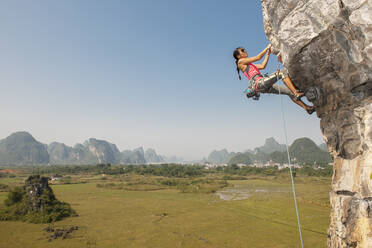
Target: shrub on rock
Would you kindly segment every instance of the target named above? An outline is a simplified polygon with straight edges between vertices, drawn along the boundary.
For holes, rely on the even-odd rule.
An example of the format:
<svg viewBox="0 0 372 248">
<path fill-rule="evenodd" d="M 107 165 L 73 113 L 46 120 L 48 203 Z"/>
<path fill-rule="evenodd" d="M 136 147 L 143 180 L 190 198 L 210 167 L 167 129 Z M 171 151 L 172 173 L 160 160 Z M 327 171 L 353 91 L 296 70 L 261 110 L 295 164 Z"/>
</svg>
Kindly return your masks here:
<svg viewBox="0 0 372 248">
<path fill-rule="evenodd" d="M 48 223 L 61 220 L 66 217 L 73 216 L 77 216 L 76 212 L 72 209 L 68 203 L 62 202 L 57 200 L 52 190 L 48 184 L 48 178 L 36 175 L 34 176 L 30 176 L 26 181 L 24 186 L 15 187 L 15 188 L 9 191 L 7 199 L 4 201 L 5 207 L 0 209 L 0 220 L 19 220 L 34 223 Z"/>
</svg>

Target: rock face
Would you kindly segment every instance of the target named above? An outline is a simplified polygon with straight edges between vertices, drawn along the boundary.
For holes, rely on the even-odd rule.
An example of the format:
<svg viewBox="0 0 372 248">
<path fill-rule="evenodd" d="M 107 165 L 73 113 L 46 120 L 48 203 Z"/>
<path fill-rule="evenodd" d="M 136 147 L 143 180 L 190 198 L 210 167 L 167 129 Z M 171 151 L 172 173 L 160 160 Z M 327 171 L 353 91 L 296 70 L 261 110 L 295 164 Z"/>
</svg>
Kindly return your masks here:
<svg viewBox="0 0 372 248">
<path fill-rule="evenodd" d="M 41 165 L 45 164 L 58 165 L 81 165 L 104 164 L 108 163 L 113 164 L 143 164 L 148 163 L 179 162 L 172 158 L 167 158 L 157 154 L 154 149 L 147 149 L 145 153 L 142 147 L 132 150 L 119 151 L 116 145 L 106 141 L 93 138 L 88 139 L 82 144 L 76 144 L 73 148 L 62 143 L 57 142 L 53 142 L 48 145 L 43 144 L 34 139 L 28 132 L 15 132 L 6 138 L 0 141 L 0 165 Z"/>
<path fill-rule="evenodd" d="M 116 146 L 104 140 L 100 140 L 91 138 L 83 143 L 85 144 L 77 144 L 73 147 L 69 147 L 62 143 L 54 142 L 48 145 L 48 150 L 50 157 L 50 163 L 59 165 L 78 164 L 89 164 L 106 163 L 110 163 L 115 164 L 120 162 L 120 153 Z"/>
<path fill-rule="evenodd" d="M 92 138 L 91 138 L 83 144 L 85 145 L 85 146 L 96 159 L 97 159 L 98 163 L 119 163 L 120 157 L 120 152 L 116 146 L 115 144 L 112 144 L 104 140 L 100 140 Z"/>
<path fill-rule="evenodd" d="M 246 164 L 247 165 L 252 164 L 253 160 L 252 162 L 251 154 L 246 152 L 247 153 L 241 153 L 239 152 L 231 158 L 228 163 L 230 165 Z"/>
<path fill-rule="evenodd" d="M 74 156 L 73 148 L 65 145 L 65 144 L 57 142 L 52 142 L 52 143 L 48 145 L 48 151 L 50 158 L 50 163 L 52 164 L 56 164 L 60 165 L 76 163 L 76 160 Z"/>
<path fill-rule="evenodd" d="M 319 148 L 324 151 L 328 152 L 328 147 L 326 143 L 322 143 L 318 145 Z"/>
<path fill-rule="evenodd" d="M 296 139 L 290 147 L 289 150 L 291 157 L 295 158 L 294 161 L 298 162 L 301 164 L 305 164 L 310 165 L 315 163 L 318 164 L 322 165 L 326 165 L 331 162 L 332 162 L 332 160 L 328 152 L 326 152 L 320 149 L 311 139 L 307 138 L 298 138 L 300 139 Z"/>
<path fill-rule="evenodd" d="M 269 40 L 273 45 L 273 52 L 281 52 L 284 64 L 295 84 L 300 90 L 307 91 L 315 86 L 320 97 L 316 99 L 310 99 L 316 108 L 317 115 L 321 119 L 320 124 L 323 136 L 334 159 L 334 171 L 331 196 L 331 219 L 328 242 L 328 247 L 372 247 L 372 217 L 370 212 L 372 204 L 372 82 L 372 0 L 262 0 L 262 5 L 265 31 Z"/>
<path fill-rule="evenodd" d="M 35 223 L 48 223 L 60 220 L 69 216 L 77 216 L 76 212 L 72 209 L 68 203 L 58 201 L 55 196 L 51 188 L 48 184 L 48 178 L 37 175 L 33 175 L 27 179 L 24 186 L 19 186 L 14 188 L 9 191 L 7 199 L 4 202 L 6 206 L 0 209 L 0 220 L 20 220 Z"/>
<path fill-rule="evenodd" d="M 125 150 L 121 152 L 121 162 L 125 164 L 142 164 L 146 163 L 145 155 L 144 151 L 142 147 L 140 147 L 133 150 L 134 151 L 129 150 Z"/>
<path fill-rule="evenodd" d="M 158 155 L 154 149 L 148 148 L 145 152 L 144 154 L 146 162 L 149 163 L 159 163 L 164 162 L 164 158 L 162 156 Z"/>
<path fill-rule="evenodd" d="M 268 138 L 265 140 L 265 144 L 263 146 L 256 148 L 263 152 L 268 154 L 272 153 L 276 151 L 284 152 L 286 150 L 286 146 L 283 144 L 279 144 L 275 139 L 271 137 L 272 138 Z"/>
<path fill-rule="evenodd" d="M 6 138 L 0 141 L 0 165 L 24 165 L 47 164 L 49 161 L 49 155 L 45 146 L 45 145 L 35 140 L 29 133 L 25 132 L 17 132 L 12 134 Z"/>
<path fill-rule="evenodd" d="M 329 164 L 332 160 L 328 152 L 322 150 L 310 139 L 306 137 L 297 139 L 289 146 L 289 150 L 291 157 L 292 161 L 300 165 L 314 165 L 325 166 Z M 287 163 L 287 151 L 281 151 L 281 145 L 271 138 L 266 140 L 272 139 L 277 145 L 266 145 L 272 142 L 265 142 L 265 146 L 263 146 L 256 148 L 252 151 L 247 151 L 243 153 L 234 153 L 228 163 L 233 164 L 241 163 L 243 164 L 260 163 L 264 164 L 270 161 L 277 163 Z M 261 150 L 269 151 L 271 153 L 266 153 Z M 276 147 L 278 149 L 273 149 Z"/>
<path fill-rule="evenodd" d="M 30 176 L 25 182 L 26 200 L 27 204 L 26 204 L 29 210 L 35 212 L 41 212 L 45 208 L 45 204 L 44 199 L 40 198 L 46 191 L 49 196 L 50 200 L 55 200 L 55 197 L 53 193 L 51 188 L 49 186 L 47 177 L 41 177 L 37 175 L 38 176 Z"/>
<path fill-rule="evenodd" d="M 210 153 L 207 159 L 208 162 L 218 164 L 223 164 L 228 163 L 231 158 L 237 154 L 233 152 L 228 152 L 227 149 L 223 149 L 221 150 L 215 150 Z"/>
</svg>

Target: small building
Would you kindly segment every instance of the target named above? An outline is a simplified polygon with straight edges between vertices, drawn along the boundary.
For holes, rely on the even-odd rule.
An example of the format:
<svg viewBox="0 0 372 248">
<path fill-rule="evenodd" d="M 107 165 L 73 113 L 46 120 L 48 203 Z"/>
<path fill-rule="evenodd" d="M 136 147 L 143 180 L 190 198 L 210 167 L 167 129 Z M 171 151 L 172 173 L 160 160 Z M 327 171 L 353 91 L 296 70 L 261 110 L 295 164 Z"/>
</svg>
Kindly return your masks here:
<svg viewBox="0 0 372 248">
<path fill-rule="evenodd" d="M 61 175 L 55 174 L 57 175 L 53 175 L 50 179 L 52 181 L 60 180 L 62 177 Z"/>
</svg>

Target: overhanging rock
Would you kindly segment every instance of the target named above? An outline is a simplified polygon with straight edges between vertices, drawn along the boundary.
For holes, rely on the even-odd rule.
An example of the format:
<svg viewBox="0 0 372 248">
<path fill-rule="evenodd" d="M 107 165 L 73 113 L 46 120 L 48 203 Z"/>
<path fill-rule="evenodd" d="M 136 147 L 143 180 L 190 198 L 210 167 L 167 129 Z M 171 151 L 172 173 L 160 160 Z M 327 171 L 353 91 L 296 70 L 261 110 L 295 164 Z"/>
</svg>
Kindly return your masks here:
<svg viewBox="0 0 372 248">
<path fill-rule="evenodd" d="M 320 126 L 323 136 L 334 159 L 334 171 L 331 196 L 331 219 L 328 242 L 328 247 L 372 247 L 372 91 L 372 0 L 262 0 L 262 6 L 265 31 L 268 38 L 273 45 L 274 53 L 280 51 L 282 55 L 284 64 L 288 70 L 297 88 L 307 92 L 317 89 L 318 97 L 310 99 L 316 108 L 317 115 L 321 119 Z"/>
</svg>

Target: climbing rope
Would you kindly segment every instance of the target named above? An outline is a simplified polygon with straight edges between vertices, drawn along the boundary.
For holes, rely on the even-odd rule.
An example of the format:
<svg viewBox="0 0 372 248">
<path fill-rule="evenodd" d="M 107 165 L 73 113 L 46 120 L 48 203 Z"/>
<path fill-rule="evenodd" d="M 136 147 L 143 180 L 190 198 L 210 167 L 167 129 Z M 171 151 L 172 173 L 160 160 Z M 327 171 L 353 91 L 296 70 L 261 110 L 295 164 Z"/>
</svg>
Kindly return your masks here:
<svg viewBox="0 0 372 248">
<path fill-rule="evenodd" d="M 285 119 L 283 103 L 282 96 L 280 91 L 280 87 L 278 87 L 279 89 L 279 93 L 282 117 L 283 122 L 283 126 L 285 137 L 285 141 L 289 167 L 291 182 L 292 189 L 294 202 L 296 212 L 297 222 L 299 233 L 301 245 L 301 248 L 304 248 L 303 243 L 302 232 L 299 215 L 298 207 L 297 203 L 296 196 L 294 181 L 293 177 L 291 161 L 288 146 L 287 130 L 286 125 L 286 119 Z M 279 81 L 280 63 L 278 60 L 277 77 L 277 81 Z"/>
</svg>

